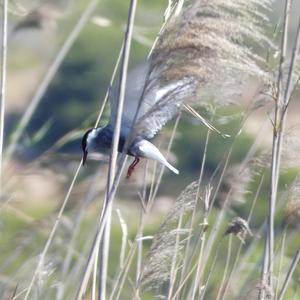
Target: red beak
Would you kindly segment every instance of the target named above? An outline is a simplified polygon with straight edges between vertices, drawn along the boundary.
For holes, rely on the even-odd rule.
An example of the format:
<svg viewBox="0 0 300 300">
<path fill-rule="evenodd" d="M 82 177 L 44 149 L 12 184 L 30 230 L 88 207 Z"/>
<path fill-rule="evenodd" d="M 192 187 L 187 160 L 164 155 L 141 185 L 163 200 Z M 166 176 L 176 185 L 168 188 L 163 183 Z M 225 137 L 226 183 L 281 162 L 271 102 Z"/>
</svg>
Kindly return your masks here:
<svg viewBox="0 0 300 300">
<path fill-rule="evenodd" d="M 82 165 L 84 165 L 86 161 L 88 153 L 88 152 L 86 149 L 83 153 L 82 161 Z"/>
</svg>

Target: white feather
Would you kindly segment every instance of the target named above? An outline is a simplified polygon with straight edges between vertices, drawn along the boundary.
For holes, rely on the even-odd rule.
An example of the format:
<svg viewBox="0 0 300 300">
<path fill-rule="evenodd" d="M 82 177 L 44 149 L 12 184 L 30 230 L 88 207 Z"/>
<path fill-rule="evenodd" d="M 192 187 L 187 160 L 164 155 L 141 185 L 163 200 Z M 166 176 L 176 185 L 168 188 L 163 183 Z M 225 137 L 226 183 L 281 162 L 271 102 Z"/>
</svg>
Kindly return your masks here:
<svg viewBox="0 0 300 300">
<path fill-rule="evenodd" d="M 173 172 L 176 174 L 179 174 L 179 171 L 169 163 L 163 155 L 156 146 L 155 146 L 150 142 L 146 140 L 142 140 L 137 143 L 137 146 L 139 150 L 139 155 L 143 157 L 155 160 L 159 162 L 168 168 Z"/>
</svg>

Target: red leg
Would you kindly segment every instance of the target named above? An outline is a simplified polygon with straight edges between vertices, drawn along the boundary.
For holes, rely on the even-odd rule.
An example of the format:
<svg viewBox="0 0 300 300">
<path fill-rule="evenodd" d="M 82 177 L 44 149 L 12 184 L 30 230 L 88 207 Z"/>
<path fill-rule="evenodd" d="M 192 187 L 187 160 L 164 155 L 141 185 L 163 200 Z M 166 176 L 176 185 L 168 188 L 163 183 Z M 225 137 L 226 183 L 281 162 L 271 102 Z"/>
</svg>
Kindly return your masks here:
<svg viewBox="0 0 300 300">
<path fill-rule="evenodd" d="M 139 163 L 140 159 L 137 157 L 136 156 L 133 162 L 129 167 L 127 173 L 127 178 L 130 178 L 131 175 L 134 170 L 135 166 Z"/>
</svg>

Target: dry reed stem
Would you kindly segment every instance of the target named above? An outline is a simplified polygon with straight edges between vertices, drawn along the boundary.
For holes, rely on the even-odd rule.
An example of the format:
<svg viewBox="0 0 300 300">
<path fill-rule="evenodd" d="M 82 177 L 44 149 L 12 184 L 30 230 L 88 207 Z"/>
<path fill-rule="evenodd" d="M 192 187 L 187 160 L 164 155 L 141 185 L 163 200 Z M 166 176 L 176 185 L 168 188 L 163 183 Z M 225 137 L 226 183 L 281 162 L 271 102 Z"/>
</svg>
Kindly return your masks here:
<svg viewBox="0 0 300 300">
<path fill-rule="evenodd" d="M 168 294 L 167 299 L 170 300 L 172 297 L 174 287 L 176 279 L 177 271 L 178 268 L 177 267 L 178 261 L 177 263 L 179 252 L 180 254 L 180 231 L 182 228 L 182 219 L 183 215 L 182 213 L 179 217 L 177 229 L 176 237 L 172 258 L 170 273 L 170 278 L 169 283 Z"/>
<path fill-rule="evenodd" d="M 162 164 L 157 179 L 155 177 L 157 164 L 155 161 L 154 166 L 154 170 L 151 182 L 151 187 L 150 191 L 148 195 L 148 200 L 146 206 L 143 206 L 143 211 L 139 228 L 139 232 L 137 234 L 136 241 L 140 235 L 141 236 L 143 231 L 145 220 L 146 215 L 149 213 L 153 205 L 154 201 L 156 197 L 156 194 L 161 183 L 162 178 L 165 168 Z M 181 115 L 180 113 L 175 121 L 167 149 L 166 156 L 165 154 L 166 160 L 168 157 L 175 137 Z M 142 268 L 142 261 L 140 261 L 140 265 L 139 269 L 136 276 L 135 298 L 138 298 L 140 290 L 141 283 L 142 277 L 141 279 L 143 269 Z M 143 194 L 145 198 L 146 195 L 145 184 L 144 185 L 144 189 Z M 140 257 L 139 259 L 141 260 L 142 259 L 141 254 L 142 253 L 139 253 Z M 156 186 L 155 183 L 155 179 L 156 181 Z M 144 183 L 146 183 L 146 179 L 145 181 Z"/>
<path fill-rule="evenodd" d="M 78 289 L 76 299 L 81 299 L 85 292 L 92 269 L 91 269 L 94 262 L 96 252 L 100 245 L 100 242 L 104 233 L 107 222 L 110 217 L 110 213 L 113 201 L 125 162 L 126 157 L 124 155 L 120 158 L 117 172 L 116 170 L 117 146 L 118 146 L 122 113 L 122 97 L 124 101 L 126 77 L 129 55 L 131 37 L 135 10 L 137 1 L 133 0 L 130 3 L 128 17 L 127 30 L 125 35 L 123 51 L 123 55 L 121 71 L 121 75 L 119 95 L 119 101 L 118 110 L 114 132 L 112 149 L 110 159 L 108 182 L 106 197 L 104 201 L 105 204 L 103 208 L 94 240 L 93 244 L 90 251 L 88 259 L 81 282 Z M 99 292 L 101 298 L 105 292 L 103 287 L 106 283 L 106 278 L 104 283 L 103 277 L 100 276 L 100 282 L 102 282 L 100 293 Z"/>
<path fill-rule="evenodd" d="M 45 258 L 55 234 L 62 217 L 64 211 L 67 203 L 70 197 L 70 195 L 74 186 L 80 170 L 82 165 L 82 161 L 78 167 L 71 183 L 68 191 L 65 197 L 62 205 L 57 216 L 54 224 L 52 228 L 44 248 L 41 254 L 36 268 L 32 277 L 29 285 L 26 291 L 26 294 L 24 300 L 30 299 L 29 298 L 30 294 L 34 284 L 44 263 Z"/>
<path fill-rule="evenodd" d="M 8 32 L 7 34 L 8 12 L 8 0 L 3 0 L 2 15 L 2 33 L 1 31 L 2 36 L 1 59 L 1 75 L 0 108 L 0 196 L 2 195 L 2 191 L 3 169 L 3 147 L 4 139 L 5 121 L 5 117 L 6 95 L 6 88 L 7 66 L 7 38 Z"/>
<path fill-rule="evenodd" d="M 216 300 L 219 300 L 221 296 L 221 294 L 223 299 L 224 291 L 224 286 L 226 279 L 227 274 L 228 272 L 230 260 L 230 256 L 232 255 L 231 250 L 232 252 L 232 236 L 231 234 L 228 240 L 227 257 L 226 255 L 225 267 L 223 273 L 222 279 L 219 287 L 217 296 Z"/>
<path fill-rule="evenodd" d="M 195 298 L 198 288 L 200 284 L 202 272 L 201 266 L 202 268 L 202 262 L 205 246 L 207 235 L 207 229 L 209 225 L 208 219 L 209 213 L 209 204 L 211 196 L 212 189 L 213 188 L 208 185 L 206 189 L 204 200 L 204 213 L 201 232 L 195 247 L 194 248 L 194 252 L 197 251 L 197 246 L 201 241 L 201 244 L 199 254 L 197 257 L 196 264 L 196 271 L 195 278 L 192 283 L 191 287 L 188 293 L 188 294 L 191 299 Z M 192 260 L 191 258 L 190 262 L 191 264 Z M 208 138 L 209 134 L 207 137 Z M 199 291 L 200 293 L 200 288 Z"/>
<path fill-rule="evenodd" d="M 212 229 L 204 251 L 205 255 L 202 257 L 201 270 L 200 276 L 203 272 L 205 268 L 207 260 L 213 245 L 216 241 L 216 237 L 221 227 L 222 222 L 225 216 L 225 210 L 229 202 L 232 190 L 231 191 L 231 187 L 227 195 L 225 200 L 219 213 L 216 221 Z M 211 210 L 213 204 L 215 200 L 226 170 L 228 165 L 233 148 L 237 139 L 245 126 L 247 118 L 241 121 L 241 128 L 236 136 L 235 135 L 231 146 L 226 156 L 223 168 L 213 197 L 210 203 L 210 208 L 209 213 Z M 241 165 L 241 169 L 244 168 L 247 163 L 249 163 L 251 157 L 255 152 L 257 148 L 257 144 L 255 141 L 249 150 L 243 161 Z M 198 284 L 201 286 L 201 283 Z"/>
<path fill-rule="evenodd" d="M 128 237 L 128 228 L 126 223 L 124 219 L 120 210 L 121 209 L 116 209 L 116 210 L 120 224 L 122 232 L 122 238 L 120 254 L 120 264 L 119 262 L 120 268 L 123 268 L 124 264 L 125 256 L 126 252 L 126 248 Z"/>
<path fill-rule="evenodd" d="M 281 280 L 281 275 L 283 261 L 286 244 L 287 228 L 289 226 L 285 226 L 282 235 L 282 237 L 280 251 L 278 267 L 276 284 L 275 288 L 275 292 L 274 295 L 275 299 L 278 299 L 279 288 L 279 284 Z"/>
<path fill-rule="evenodd" d="M 57 230 L 58 226 L 60 222 L 64 211 L 71 194 L 71 192 L 77 179 L 80 170 L 82 165 L 81 161 L 75 173 L 65 198 L 59 212 L 54 225 L 52 229 L 42 253 L 41 257 L 36 268 L 29 287 L 26 291 L 26 295 L 28 295 L 27 298 L 28 297 L 33 286 L 35 280 L 37 275 L 38 275 L 40 267 L 42 266 L 42 260 L 44 260 L 44 257 L 48 251 L 51 243 Z M 104 107 L 106 103 L 108 98 L 109 89 L 108 87 L 106 94 L 104 101 L 103 101 L 101 109 L 94 127 L 97 127 L 101 117 L 104 110 Z M 115 75 L 117 70 L 120 59 L 122 49 L 121 49 L 117 62 L 114 69 L 110 83 L 110 86 L 114 80 Z M 97 2 L 98 1 L 91 1 L 90 4 L 85 12 L 87 13 L 87 12 L 91 13 L 93 11 L 90 11 L 94 6 Z M 87 18 L 88 14 L 86 14 Z"/>
<path fill-rule="evenodd" d="M 289 23 L 289 8 L 290 2 L 287 0 L 285 10 L 284 30 L 283 33 L 281 51 L 281 59 L 279 67 L 278 92 L 275 104 L 275 116 L 273 132 L 272 158 L 271 169 L 271 181 L 270 192 L 269 209 L 268 224 L 267 247 L 267 251 L 265 251 L 264 260 L 264 265 L 267 269 L 264 268 L 263 273 L 262 282 L 267 282 L 271 290 L 271 294 L 273 294 L 273 280 L 274 246 L 274 223 L 278 186 L 279 172 L 282 152 L 283 136 L 284 136 L 285 124 L 287 113 L 287 108 L 290 102 L 292 83 L 292 77 L 295 67 L 296 58 L 300 47 L 300 18 L 297 31 L 292 53 L 286 85 L 281 89 L 282 87 L 280 83 L 283 79 L 282 74 L 283 63 L 285 59 L 287 43 L 287 30 Z M 264 299 L 264 292 L 262 292 L 260 298 L 260 299 Z"/>
<path fill-rule="evenodd" d="M 117 161 L 119 140 L 121 129 L 121 125 L 124 101 L 125 97 L 126 82 L 129 59 L 134 22 L 137 3 L 137 0 L 131 0 L 129 5 L 127 26 L 124 38 L 124 44 L 121 61 L 120 76 L 116 117 L 114 125 L 114 129 L 112 143 L 107 181 L 106 198 L 108 202 L 104 204 L 104 209 L 107 209 L 108 215 L 105 226 L 103 239 L 101 239 L 99 251 L 103 251 L 100 255 L 99 270 L 99 299 L 106 299 L 106 293 L 107 271 L 109 255 L 109 250 L 111 219 L 113 199 L 109 199 L 109 194 L 112 188 L 116 174 L 116 167 Z"/>
<path fill-rule="evenodd" d="M 289 268 L 285 279 L 282 287 L 279 294 L 278 300 L 282 300 L 286 291 L 288 285 L 291 279 L 297 265 L 299 261 L 300 257 L 300 249 L 298 249 L 293 259 Z"/>
<path fill-rule="evenodd" d="M 240 241 L 240 244 L 231 270 L 226 283 L 221 300 L 222 300 L 226 299 L 226 295 L 232 278 L 233 278 L 240 256 L 243 245 L 244 245 L 242 241 Z M 250 224 L 250 223 L 254 210 L 258 197 L 261 191 L 262 186 L 264 179 L 264 174 L 263 174 L 260 179 L 260 181 L 253 200 L 252 203 L 249 214 L 247 219 L 247 223 Z"/>
<path fill-rule="evenodd" d="M 222 243 L 224 239 L 225 238 L 221 238 L 218 242 L 213 260 L 209 269 L 208 272 L 206 279 L 203 285 L 201 283 L 199 290 L 199 300 L 203 300 L 205 296 L 206 291 L 208 287 L 208 284 L 215 269 L 216 264 L 219 253 Z"/>
<path fill-rule="evenodd" d="M 189 264 L 188 265 L 188 261 L 189 255 L 188 254 L 191 249 L 190 248 L 191 239 L 192 235 L 192 230 L 196 213 L 196 211 L 197 205 L 196 205 L 193 211 L 190 224 L 191 224 L 191 230 L 188 236 L 185 249 L 185 253 L 184 258 L 179 285 L 180 285 L 183 279 L 183 275 L 184 275 Z M 198 185 L 196 199 L 198 199 L 200 194 L 200 189 L 202 182 L 206 160 L 209 141 L 211 130 L 207 130 L 203 154 L 202 156 L 202 160 L 198 181 Z M 208 201 L 203 201 L 206 205 L 207 202 L 207 207 L 205 205 L 204 216 L 204 223 L 208 220 L 205 220 L 205 215 L 208 211 L 209 203 L 208 205 L 209 199 L 209 195 L 208 197 Z M 205 237 L 203 235 L 202 240 L 200 252 L 201 256 L 204 244 Z M 197 274 L 199 274 L 198 269 L 197 267 L 196 278 L 195 282 L 198 282 L 197 278 Z M 191 260 L 190 258 L 189 262 L 190 264 Z M 202 234 L 205 235 L 205 232 Z M 192 299 L 195 296 L 193 295 Z"/>
</svg>

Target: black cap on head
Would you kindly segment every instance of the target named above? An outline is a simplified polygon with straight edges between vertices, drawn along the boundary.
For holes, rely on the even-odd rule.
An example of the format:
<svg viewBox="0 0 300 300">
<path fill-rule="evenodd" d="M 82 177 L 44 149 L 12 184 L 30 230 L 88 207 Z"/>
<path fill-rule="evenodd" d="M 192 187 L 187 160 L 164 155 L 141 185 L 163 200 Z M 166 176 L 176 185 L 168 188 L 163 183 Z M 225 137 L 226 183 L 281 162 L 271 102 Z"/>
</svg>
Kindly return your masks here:
<svg viewBox="0 0 300 300">
<path fill-rule="evenodd" d="M 88 135 L 93 129 L 94 128 L 87 130 L 83 136 L 82 139 L 81 143 L 83 154 L 82 163 L 84 166 L 87 156 L 88 152 L 87 147 L 87 139 Z"/>
</svg>

